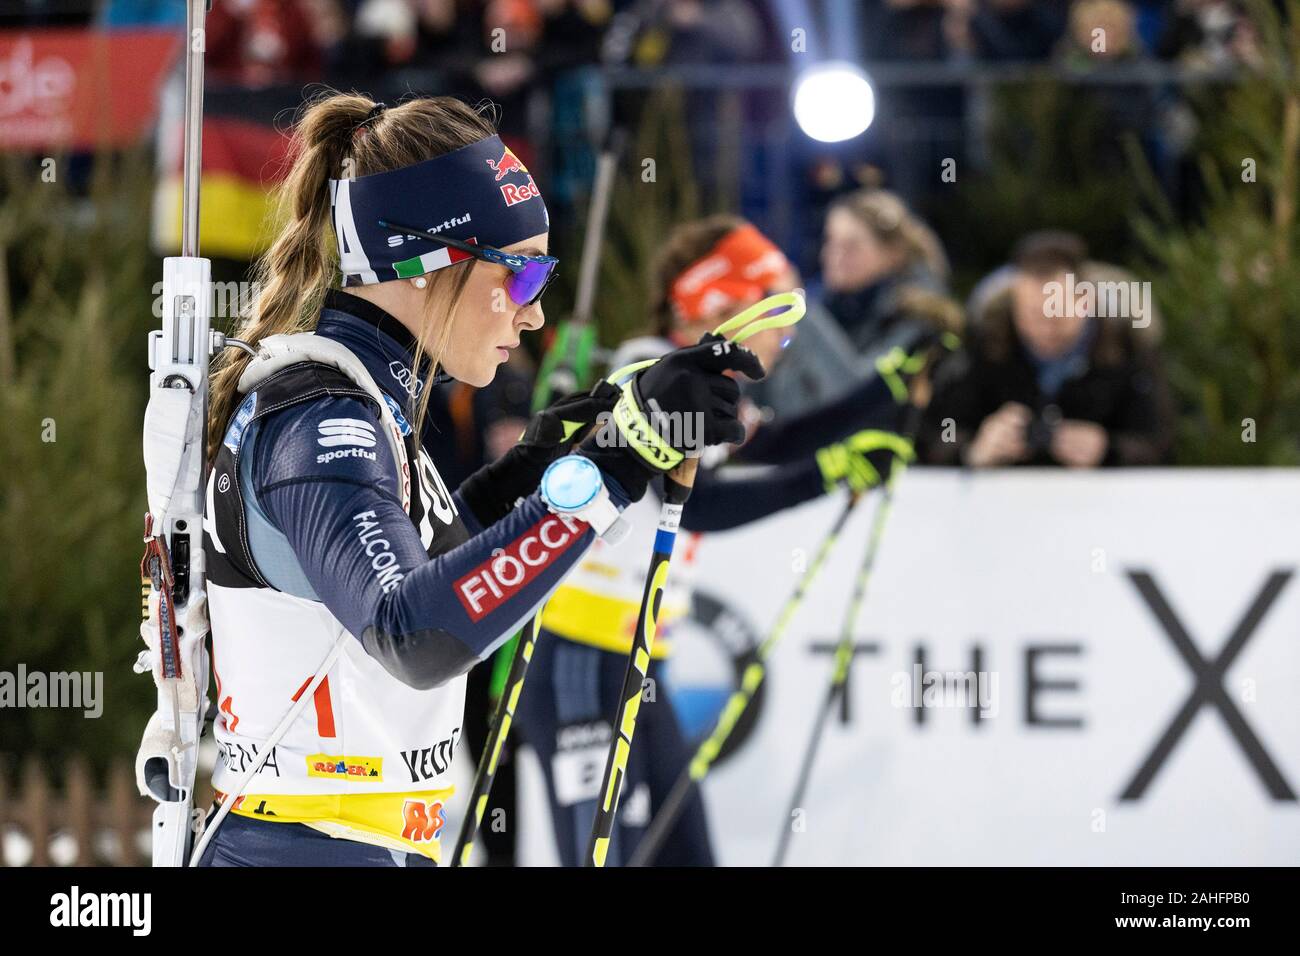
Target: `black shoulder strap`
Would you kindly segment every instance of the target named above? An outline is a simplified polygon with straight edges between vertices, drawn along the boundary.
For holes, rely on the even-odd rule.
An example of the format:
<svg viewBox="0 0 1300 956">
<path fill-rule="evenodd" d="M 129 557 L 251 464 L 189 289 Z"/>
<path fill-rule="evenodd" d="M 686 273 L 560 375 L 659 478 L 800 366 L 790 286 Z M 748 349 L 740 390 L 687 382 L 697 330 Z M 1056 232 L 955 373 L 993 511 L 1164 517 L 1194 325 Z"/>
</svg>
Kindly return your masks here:
<svg viewBox="0 0 1300 956">
<path fill-rule="evenodd" d="M 245 396 L 227 428 L 208 481 L 204 546 L 207 559 L 207 575 L 213 583 L 227 587 L 271 587 L 255 564 L 249 542 L 245 505 L 238 477 L 239 460 L 244 432 L 253 423 L 278 411 L 325 397 L 353 397 L 375 406 L 373 398 L 344 373 L 332 366 L 314 362 L 305 362 L 292 365 L 273 373 Z"/>
</svg>

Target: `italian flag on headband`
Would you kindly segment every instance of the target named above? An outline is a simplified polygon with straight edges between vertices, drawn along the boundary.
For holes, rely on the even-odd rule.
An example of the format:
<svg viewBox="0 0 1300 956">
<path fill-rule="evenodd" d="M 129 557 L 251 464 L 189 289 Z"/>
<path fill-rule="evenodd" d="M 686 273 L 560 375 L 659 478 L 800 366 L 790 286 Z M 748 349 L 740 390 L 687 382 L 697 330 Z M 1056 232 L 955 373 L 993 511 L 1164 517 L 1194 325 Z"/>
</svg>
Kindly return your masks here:
<svg viewBox="0 0 1300 956">
<path fill-rule="evenodd" d="M 471 258 L 471 254 L 451 248 L 444 248 L 394 263 L 393 267 L 399 278 L 410 278 L 429 273 Z M 464 240 L 472 244 L 476 244 L 476 239 L 472 237 Z"/>
</svg>

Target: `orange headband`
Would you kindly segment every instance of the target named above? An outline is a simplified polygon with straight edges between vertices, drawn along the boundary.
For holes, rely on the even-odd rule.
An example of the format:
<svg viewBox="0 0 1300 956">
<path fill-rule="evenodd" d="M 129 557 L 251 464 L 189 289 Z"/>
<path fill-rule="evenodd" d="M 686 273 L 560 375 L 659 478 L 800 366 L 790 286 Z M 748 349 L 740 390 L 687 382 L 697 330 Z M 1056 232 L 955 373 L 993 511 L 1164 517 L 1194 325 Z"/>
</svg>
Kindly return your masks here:
<svg viewBox="0 0 1300 956">
<path fill-rule="evenodd" d="M 789 263 L 783 253 L 750 223 L 735 229 L 720 240 L 710 253 L 684 270 L 673 283 L 670 290 L 670 300 L 684 319 L 693 322 L 730 303 L 760 298 L 770 290 L 772 284 L 789 270 Z"/>
</svg>

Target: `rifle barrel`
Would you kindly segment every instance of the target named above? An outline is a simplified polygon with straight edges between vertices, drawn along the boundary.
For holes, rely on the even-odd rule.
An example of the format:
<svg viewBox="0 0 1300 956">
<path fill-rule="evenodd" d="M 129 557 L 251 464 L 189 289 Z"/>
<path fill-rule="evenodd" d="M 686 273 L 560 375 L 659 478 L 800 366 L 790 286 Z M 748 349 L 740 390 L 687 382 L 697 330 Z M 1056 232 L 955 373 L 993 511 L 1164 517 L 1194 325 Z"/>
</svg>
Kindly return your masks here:
<svg viewBox="0 0 1300 956">
<path fill-rule="evenodd" d="M 199 253 L 199 208 L 204 70 L 204 53 L 206 41 L 205 23 L 208 0 L 187 0 L 185 51 L 185 94 L 182 229 L 181 256 L 196 257 Z"/>
</svg>

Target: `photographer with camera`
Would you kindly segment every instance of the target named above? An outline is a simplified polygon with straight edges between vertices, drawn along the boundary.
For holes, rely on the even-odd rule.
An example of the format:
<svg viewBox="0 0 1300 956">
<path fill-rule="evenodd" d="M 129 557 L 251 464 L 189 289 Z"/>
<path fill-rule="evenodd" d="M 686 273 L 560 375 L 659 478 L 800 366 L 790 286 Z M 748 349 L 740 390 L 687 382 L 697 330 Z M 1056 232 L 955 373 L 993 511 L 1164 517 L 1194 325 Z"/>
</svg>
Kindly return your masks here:
<svg viewBox="0 0 1300 956">
<path fill-rule="evenodd" d="M 1011 264 L 990 281 L 1002 286 L 973 319 L 966 349 L 943 370 L 917 442 L 918 455 L 926 464 L 965 465 L 977 468 L 1028 465 L 1082 468 L 1165 464 L 1172 442 L 1171 404 L 1159 352 L 1149 286 L 1112 267 L 1086 261 L 1085 243 L 1070 233 L 1043 232 L 1027 235 L 1014 249 Z"/>
</svg>

